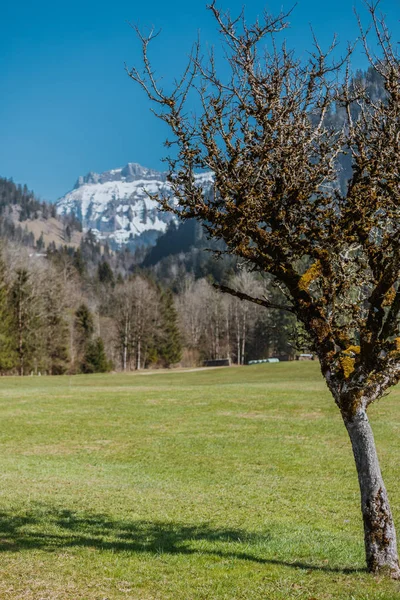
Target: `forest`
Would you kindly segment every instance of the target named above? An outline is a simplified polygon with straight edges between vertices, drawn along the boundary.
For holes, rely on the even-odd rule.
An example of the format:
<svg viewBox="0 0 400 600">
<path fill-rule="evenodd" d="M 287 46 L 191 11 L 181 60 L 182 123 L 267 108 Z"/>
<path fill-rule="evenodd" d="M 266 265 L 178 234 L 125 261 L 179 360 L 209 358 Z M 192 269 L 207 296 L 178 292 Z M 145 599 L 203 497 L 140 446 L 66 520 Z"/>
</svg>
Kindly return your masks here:
<svg viewBox="0 0 400 600">
<path fill-rule="evenodd" d="M 139 269 L 123 278 L 119 273 L 116 277 L 106 257 L 102 256 L 93 275 L 89 274 L 79 249 L 71 255 L 66 248 L 42 254 L 3 241 L 0 266 L 0 369 L 2 374 L 51 374 L 104 372 L 110 370 L 126 371 L 150 367 L 195 366 L 208 359 L 226 358 L 243 365 L 250 358 L 264 358 L 268 356 L 294 357 L 294 346 L 290 343 L 295 327 L 290 317 L 222 294 L 213 287 L 211 276 L 196 279 L 188 273 L 177 289 L 160 284 L 152 272 Z M 241 269 L 229 279 L 229 283 L 245 293 L 276 293 L 255 275 Z"/>
</svg>

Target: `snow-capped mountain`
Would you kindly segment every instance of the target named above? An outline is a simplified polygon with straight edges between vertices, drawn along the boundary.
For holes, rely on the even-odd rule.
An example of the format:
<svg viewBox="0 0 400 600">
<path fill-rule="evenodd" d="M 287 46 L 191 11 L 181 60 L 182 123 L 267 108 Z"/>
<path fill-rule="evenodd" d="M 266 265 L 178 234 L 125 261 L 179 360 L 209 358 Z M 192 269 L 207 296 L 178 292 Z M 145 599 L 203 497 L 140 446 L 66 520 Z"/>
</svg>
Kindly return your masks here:
<svg viewBox="0 0 400 600">
<path fill-rule="evenodd" d="M 165 231 L 169 222 L 174 218 L 170 213 L 162 212 L 155 201 L 151 200 L 146 193 L 159 193 L 172 199 L 172 195 L 165 173 L 145 168 L 136 163 L 129 163 L 123 168 L 115 169 L 99 174 L 91 172 L 84 177 L 79 177 L 74 189 L 57 201 L 57 212 L 61 215 L 72 214 L 81 221 L 84 231 L 92 230 L 99 240 L 108 241 L 112 247 L 150 245 L 154 244 L 158 236 Z M 212 174 L 208 172 L 195 176 L 204 189 L 209 189 L 212 184 Z"/>
</svg>

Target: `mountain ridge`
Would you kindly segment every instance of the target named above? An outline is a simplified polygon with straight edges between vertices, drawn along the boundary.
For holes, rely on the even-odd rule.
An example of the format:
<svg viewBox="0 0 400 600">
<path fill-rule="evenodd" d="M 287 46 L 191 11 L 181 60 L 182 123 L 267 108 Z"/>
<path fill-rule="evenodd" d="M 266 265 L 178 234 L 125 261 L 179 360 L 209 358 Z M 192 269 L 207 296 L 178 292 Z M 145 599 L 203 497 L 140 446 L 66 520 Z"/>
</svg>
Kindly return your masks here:
<svg viewBox="0 0 400 600">
<path fill-rule="evenodd" d="M 57 213 L 61 216 L 72 215 L 82 223 L 83 231 L 91 230 L 99 241 L 109 243 L 110 247 L 119 248 L 126 246 L 135 249 L 141 246 L 152 246 L 160 234 L 165 233 L 169 223 L 175 219 L 171 214 L 161 210 L 157 203 L 149 197 L 149 194 L 159 194 L 174 201 L 171 187 L 167 180 L 167 173 L 158 171 L 144 167 L 137 163 L 129 163 L 124 167 L 109 170 L 102 173 L 89 172 L 86 176 L 79 177 L 73 189 L 56 202 Z M 194 175 L 205 190 L 211 188 L 213 179 L 211 171 Z"/>
</svg>

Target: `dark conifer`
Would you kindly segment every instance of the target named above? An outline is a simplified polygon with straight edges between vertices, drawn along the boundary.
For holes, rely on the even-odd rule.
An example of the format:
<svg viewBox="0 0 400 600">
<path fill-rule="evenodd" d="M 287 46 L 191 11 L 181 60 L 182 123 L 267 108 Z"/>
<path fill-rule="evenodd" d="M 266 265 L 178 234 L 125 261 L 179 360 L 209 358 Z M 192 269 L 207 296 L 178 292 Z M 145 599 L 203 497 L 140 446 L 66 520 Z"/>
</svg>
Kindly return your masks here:
<svg viewBox="0 0 400 600">
<path fill-rule="evenodd" d="M 83 373 L 99 373 L 106 372 L 110 370 L 110 365 L 105 353 L 103 340 L 99 337 L 94 340 L 88 343 L 86 349 L 81 369 Z"/>
<path fill-rule="evenodd" d="M 162 294 L 161 301 L 161 305 L 162 327 L 163 331 L 158 349 L 158 356 L 167 367 L 180 361 L 182 352 L 182 344 L 180 332 L 178 326 L 178 322 L 177 313 L 175 308 L 173 295 L 171 291 L 167 290 Z"/>
<path fill-rule="evenodd" d="M 10 305 L 10 291 L 6 281 L 6 269 L 3 259 L 0 258 L 0 371 L 2 372 L 7 371 L 16 366 L 17 356 L 15 351 L 12 326 L 13 322 L 12 313 Z"/>
<path fill-rule="evenodd" d="M 114 275 L 112 270 L 108 262 L 104 260 L 103 261 L 99 263 L 97 272 L 99 281 L 102 283 L 107 284 L 111 284 L 111 286 L 114 282 Z"/>
</svg>

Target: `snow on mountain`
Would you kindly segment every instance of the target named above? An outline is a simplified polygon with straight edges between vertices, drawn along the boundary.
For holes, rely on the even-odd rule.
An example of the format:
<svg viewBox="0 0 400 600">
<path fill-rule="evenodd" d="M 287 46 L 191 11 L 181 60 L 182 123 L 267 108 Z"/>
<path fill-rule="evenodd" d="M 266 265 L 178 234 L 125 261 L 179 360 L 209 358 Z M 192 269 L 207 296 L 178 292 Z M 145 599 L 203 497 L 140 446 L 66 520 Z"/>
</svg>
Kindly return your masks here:
<svg viewBox="0 0 400 600">
<path fill-rule="evenodd" d="M 170 186 L 166 180 L 166 174 L 143 167 L 136 163 L 129 163 L 123 168 L 115 169 L 99 174 L 91 172 L 84 177 L 79 177 L 74 189 L 57 201 L 57 212 L 61 215 L 72 214 L 81 221 L 84 232 L 91 229 L 99 240 L 108 241 L 111 247 L 120 247 L 126 244 L 133 248 L 143 245 L 152 245 L 160 234 L 165 231 L 169 223 L 174 217 L 170 214 L 160 210 L 157 203 L 149 198 L 146 192 L 172 197 Z M 211 187 L 213 178 L 209 171 L 195 176 L 205 190 Z"/>
</svg>

